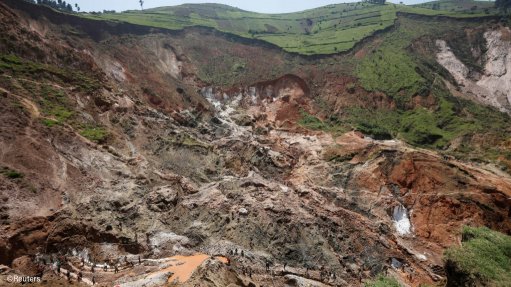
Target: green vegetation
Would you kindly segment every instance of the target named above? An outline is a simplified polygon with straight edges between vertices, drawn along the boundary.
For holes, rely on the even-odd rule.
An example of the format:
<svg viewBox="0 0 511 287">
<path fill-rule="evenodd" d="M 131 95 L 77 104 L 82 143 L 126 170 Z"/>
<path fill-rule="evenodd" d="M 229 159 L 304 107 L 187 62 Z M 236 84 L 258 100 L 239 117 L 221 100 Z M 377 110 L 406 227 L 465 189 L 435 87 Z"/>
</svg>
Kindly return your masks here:
<svg viewBox="0 0 511 287">
<path fill-rule="evenodd" d="M 23 59 L 13 54 L 0 54 L 0 74 L 7 73 L 17 77 L 25 77 L 34 80 L 39 80 L 47 78 L 60 84 L 73 85 L 77 86 L 81 92 L 91 93 L 97 90 L 101 87 L 101 83 L 92 75 L 88 75 L 78 70 L 66 68 L 61 68 L 56 66 L 43 64 Z"/>
<path fill-rule="evenodd" d="M 298 122 L 299 125 L 305 128 L 313 130 L 320 130 L 333 133 L 338 134 L 348 131 L 347 127 L 340 124 L 337 118 L 333 117 L 323 121 L 316 117 L 310 114 L 303 110 L 300 110 L 301 117 Z"/>
<path fill-rule="evenodd" d="M 50 127 L 55 125 L 59 125 L 64 123 L 70 119 L 73 115 L 73 112 L 68 108 L 70 105 L 66 96 L 62 90 L 58 88 L 48 85 L 43 84 L 36 90 L 41 97 L 39 104 L 42 108 L 42 112 L 47 118 L 43 119 L 43 124 Z"/>
<path fill-rule="evenodd" d="M 199 71 L 199 77 L 203 80 L 210 83 L 223 83 L 227 85 L 233 85 L 240 82 L 240 81 L 245 75 L 247 62 L 242 58 L 232 56 L 225 54 L 212 58 L 207 65 L 203 65 Z"/>
<path fill-rule="evenodd" d="M 45 126 L 51 127 L 66 123 L 80 131 L 83 136 L 93 141 L 100 142 L 104 141 L 107 137 L 108 133 L 104 128 L 82 124 L 74 119 L 73 105 L 66 94 L 64 86 L 74 85 L 80 91 L 86 93 L 93 93 L 101 87 L 101 83 L 93 76 L 88 75 L 80 71 L 63 68 L 34 62 L 23 59 L 11 54 L 8 55 L 0 54 L 0 74 L 11 75 L 17 84 L 13 84 L 13 80 L 6 78 L 6 82 L 11 86 L 12 90 L 23 90 L 37 100 L 36 101 L 41 108 L 41 112 L 44 117 L 41 121 Z"/>
<path fill-rule="evenodd" d="M 21 173 L 17 171 L 4 167 L 3 166 L 0 170 L 0 174 L 2 174 L 6 177 L 10 179 L 19 179 L 24 177 L 25 176 Z"/>
<path fill-rule="evenodd" d="M 430 39 L 442 34 L 463 30 L 459 24 L 469 28 L 471 23 L 423 21 L 402 17 L 398 28 L 382 36 L 382 41 L 369 46 L 366 57 L 359 62 L 355 72 L 365 90 L 382 92 L 393 98 L 397 105 L 396 109 L 387 110 L 381 109 L 374 111 L 361 108 L 351 108 L 346 111 L 347 116 L 343 117 L 344 123 L 377 139 L 399 138 L 413 145 L 441 149 L 445 148 L 456 138 L 478 134 L 489 135 L 498 142 L 505 142 L 510 120 L 508 115 L 472 102 L 453 97 L 447 89 L 439 76 L 448 77 L 433 57 L 435 46 L 430 54 L 412 53 L 409 48 L 411 43 L 420 38 Z M 452 41 L 452 47 L 457 54 L 465 55 L 464 62 L 470 63 L 471 59 L 464 38 L 461 36 Z M 478 158 L 494 160 L 505 151 L 490 144 L 481 148 Z M 433 96 L 436 104 L 428 109 L 421 106 L 410 108 L 413 97 L 428 97 Z M 470 147 L 462 145 L 453 155 L 462 156 L 471 153 Z M 475 45 L 485 45 L 476 39 Z M 474 69 L 478 68 L 476 64 L 469 64 Z"/>
<path fill-rule="evenodd" d="M 66 3 L 66 1 L 58 0 L 60 1 L 50 0 L 36 0 L 38 1 L 32 0 L 23 0 L 29 2 L 36 4 L 35 3 L 42 5 L 48 6 L 52 8 L 67 12 L 73 12 L 73 7 L 70 3 Z M 78 6 L 76 3 L 75 6 L 79 12 L 79 10 Z"/>
<path fill-rule="evenodd" d="M 452 97 L 441 84 L 434 84 L 432 91 L 438 98 L 437 108 L 430 110 L 420 107 L 410 110 L 387 110 L 383 109 L 375 111 L 359 108 L 352 108 L 347 111 L 348 115 L 345 121 L 354 128 L 377 139 L 400 138 L 413 145 L 435 148 L 444 148 L 454 139 L 464 135 L 492 133 L 496 135 L 501 135 L 503 141 L 505 136 L 501 133 L 511 124 L 511 119 L 506 115 L 488 107 L 481 106 L 473 102 Z M 487 125 L 490 121 L 493 125 Z"/>
<path fill-rule="evenodd" d="M 435 10 L 438 11 L 448 11 L 458 13 L 475 13 L 479 14 L 482 13 L 489 14 L 493 14 L 498 12 L 495 6 L 495 2 L 491 1 L 470 1 L 448 0 L 444 0 L 440 1 L 436 1 L 428 2 L 420 4 L 412 5 L 417 8 L 417 7 Z"/>
<path fill-rule="evenodd" d="M 432 21 L 423 21 L 413 20 L 403 17 L 398 28 L 384 35 L 382 43 L 374 44 L 367 48 L 369 53 L 357 66 L 356 73 L 362 85 L 366 90 L 373 91 L 381 91 L 394 98 L 400 106 L 404 106 L 408 100 L 409 101 L 413 95 L 427 95 L 434 78 L 427 79 L 422 75 L 418 71 L 437 65 L 435 59 L 418 59 L 416 54 L 409 53 L 409 46 L 415 40 L 421 37 L 438 35 L 450 31 L 462 30 L 470 25 L 469 23 L 449 22 L 449 24 Z M 421 63 L 427 64 L 427 68 L 422 67 Z M 422 73 L 425 74 L 433 74 L 438 71 L 432 71 L 432 73 Z"/>
<path fill-rule="evenodd" d="M 23 176 L 24 175 L 20 173 L 15 171 L 9 171 L 4 174 L 9 178 L 12 179 L 22 178 Z"/>
<path fill-rule="evenodd" d="M 97 143 L 102 143 L 108 138 L 109 134 L 109 133 L 104 127 L 96 126 L 83 126 L 80 130 L 80 135 L 81 135 L 86 138 Z"/>
<path fill-rule="evenodd" d="M 374 280 L 367 282 L 363 285 L 366 287 L 401 287 L 401 286 L 396 279 L 390 277 L 386 277 L 381 275 L 379 277 Z"/>
<path fill-rule="evenodd" d="M 301 113 L 301 118 L 298 122 L 298 124 L 306 128 L 316 130 L 322 130 L 326 129 L 327 125 L 322 121 L 316 117 L 302 110 Z"/>
<path fill-rule="evenodd" d="M 448 279 L 458 283 L 469 282 L 486 286 L 508 286 L 511 281 L 511 237 L 507 235 L 489 229 L 485 227 L 480 228 L 472 227 L 464 227 L 462 233 L 462 246 L 458 246 L 447 249 L 445 253 L 446 267 L 448 274 Z"/>
<path fill-rule="evenodd" d="M 433 9 L 427 6 L 422 7 L 391 4 L 381 5 L 363 2 L 330 5 L 300 12 L 281 14 L 264 14 L 245 11 L 233 7 L 216 4 L 187 4 L 178 6 L 154 8 L 141 11 L 127 11 L 122 13 L 86 14 L 82 16 L 94 19 L 104 19 L 127 22 L 142 25 L 176 30 L 194 26 L 203 26 L 244 37 L 262 40 L 276 45 L 287 51 L 308 55 L 319 54 L 330 54 L 347 50 L 351 48 L 362 39 L 393 24 L 396 19 L 396 12 L 403 12 L 427 15 L 440 15 L 456 17 L 466 17 L 483 16 L 494 11 L 477 9 L 467 11 L 462 9 L 458 10 Z M 472 3 L 474 1 L 460 1 Z"/>
</svg>

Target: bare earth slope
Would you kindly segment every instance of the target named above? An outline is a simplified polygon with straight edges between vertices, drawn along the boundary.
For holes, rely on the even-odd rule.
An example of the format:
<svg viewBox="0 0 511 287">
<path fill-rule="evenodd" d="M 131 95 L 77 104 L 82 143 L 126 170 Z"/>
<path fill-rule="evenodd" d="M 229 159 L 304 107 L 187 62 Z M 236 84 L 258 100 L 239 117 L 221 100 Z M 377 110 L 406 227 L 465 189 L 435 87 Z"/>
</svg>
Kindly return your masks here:
<svg viewBox="0 0 511 287">
<path fill-rule="evenodd" d="M 358 286 L 384 272 L 410 286 L 445 281 L 442 258 L 444 248 L 457 243 L 462 225 L 484 225 L 505 233 L 511 233 L 511 175 L 489 164 L 479 164 L 444 156 L 434 151 L 417 148 L 398 140 L 375 140 L 356 132 L 310 131 L 299 125 L 304 113 L 319 112 L 318 94 L 336 85 L 343 88 L 352 78 L 327 74 L 308 59 L 295 58 L 275 49 L 232 41 L 227 36 L 196 28 L 180 33 L 146 30 L 127 34 L 130 27 L 80 19 L 78 23 L 47 10 L 22 10 L 0 3 L 0 169 L 0 285 L 8 284 L 6 275 L 41 275 L 44 286 L 65 286 L 68 269 L 74 283 L 81 272 L 81 284 L 136 286 L 300 286 Z M 232 85 L 214 86 L 201 78 L 202 62 L 228 54 L 258 62 L 261 68 Z M 357 104 L 389 108 L 395 106 L 393 100 L 378 92 L 368 92 L 357 86 L 337 102 L 339 110 L 352 98 Z M 279 66 L 273 76 L 271 66 Z M 344 67 L 333 66 L 341 74 Z"/>
</svg>

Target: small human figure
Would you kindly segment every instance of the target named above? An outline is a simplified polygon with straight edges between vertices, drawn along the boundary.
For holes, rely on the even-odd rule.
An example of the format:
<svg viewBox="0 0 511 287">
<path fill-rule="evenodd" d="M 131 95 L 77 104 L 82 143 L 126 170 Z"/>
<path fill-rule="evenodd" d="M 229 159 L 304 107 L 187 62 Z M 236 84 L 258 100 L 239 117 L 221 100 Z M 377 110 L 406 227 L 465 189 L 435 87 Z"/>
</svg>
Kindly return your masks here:
<svg viewBox="0 0 511 287">
<path fill-rule="evenodd" d="M 269 261 L 266 261 L 266 271 L 268 272 L 269 271 L 270 263 Z"/>
<path fill-rule="evenodd" d="M 92 276 L 91 282 L 92 280 L 92 285 L 95 285 L 96 281 L 95 283 L 95 276 Z"/>
<path fill-rule="evenodd" d="M 103 271 L 106 272 L 107 272 L 107 263 L 105 262 L 103 267 Z"/>
<path fill-rule="evenodd" d="M 91 273 L 94 273 L 94 268 L 95 264 L 92 264 L 91 269 Z"/>
<path fill-rule="evenodd" d="M 142 257 L 138 256 L 138 262 L 140 266 L 141 264 L 141 258 Z"/>
<path fill-rule="evenodd" d="M 117 265 L 118 264 L 114 265 L 114 272 L 115 274 L 119 272 L 119 270 Z"/>
</svg>

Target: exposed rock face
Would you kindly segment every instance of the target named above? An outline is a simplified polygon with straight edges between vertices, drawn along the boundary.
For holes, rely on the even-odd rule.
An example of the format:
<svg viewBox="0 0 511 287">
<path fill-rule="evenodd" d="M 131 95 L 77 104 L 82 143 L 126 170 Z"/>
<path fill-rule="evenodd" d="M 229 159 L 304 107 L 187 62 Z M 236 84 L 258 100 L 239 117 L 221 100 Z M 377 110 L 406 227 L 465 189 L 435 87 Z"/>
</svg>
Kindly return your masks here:
<svg viewBox="0 0 511 287">
<path fill-rule="evenodd" d="M 456 57 L 444 40 L 437 40 L 436 44 L 439 50 L 437 57 L 437 61 L 445 68 L 449 71 L 465 94 L 469 95 L 470 98 L 483 104 L 492 106 L 503 112 L 511 113 L 511 59 L 509 56 L 511 53 L 511 30 L 507 27 L 502 27 L 496 30 L 491 30 L 484 33 L 484 37 L 487 44 L 487 50 L 483 57 L 485 59 L 484 74 L 478 79 L 472 79 L 470 76 L 470 69 Z"/>
<path fill-rule="evenodd" d="M 484 87 L 500 102 L 507 103 L 502 105 L 507 109 L 508 113 L 510 109 L 511 97 L 511 31 L 509 27 L 504 27 L 499 30 L 489 31 L 484 34 L 487 43 L 486 62 L 484 74 L 478 82 L 477 85 Z"/>
<path fill-rule="evenodd" d="M 469 73 L 469 69 L 458 59 L 447 45 L 446 41 L 442 40 L 437 40 L 436 44 L 440 52 L 437 55 L 437 61 L 449 71 L 453 75 L 455 79 L 459 84 L 464 85 Z"/>
</svg>

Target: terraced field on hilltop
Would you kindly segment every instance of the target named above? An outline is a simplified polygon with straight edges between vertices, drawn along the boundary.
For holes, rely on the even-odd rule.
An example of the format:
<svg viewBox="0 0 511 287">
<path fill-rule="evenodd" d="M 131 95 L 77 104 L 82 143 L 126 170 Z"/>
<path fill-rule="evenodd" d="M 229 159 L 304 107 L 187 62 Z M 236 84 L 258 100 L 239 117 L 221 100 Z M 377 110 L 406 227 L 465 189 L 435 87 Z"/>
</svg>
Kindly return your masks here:
<svg viewBox="0 0 511 287">
<path fill-rule="evenodd" d="M 178 6 L 154 8 L 143 11 L 128 11 L 121 13 L 108 13 L 85 16 L 97 19 L 105 19 L 170 29 L 180 29 L 193 26 L 206 26 L 225 32 L 248 38 L 263 40 L 276 45 L 287 51 L 306 55 L 323 54 L 330 54 L 348 50 L 362 39 L 393 24 L 396 18 L 396 13 L 403 12 L 425 15 L 439 15 L 457 17 L 474 17 L 487 15 L 483 9 L 449 9 L 433 9 L 426 5 L 422 7 L 391 4 L 379 5 L 359 2 L 331 5 L 295 13 L 279 14 L 266 14 L 251 12 L 228 6 L 216 4 L 187 4 Z M 476 2 L 472 1 L 463 1 L 465 7 L 473 7 Z"/>
</svg>

